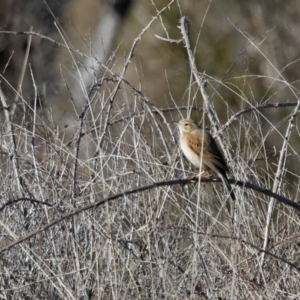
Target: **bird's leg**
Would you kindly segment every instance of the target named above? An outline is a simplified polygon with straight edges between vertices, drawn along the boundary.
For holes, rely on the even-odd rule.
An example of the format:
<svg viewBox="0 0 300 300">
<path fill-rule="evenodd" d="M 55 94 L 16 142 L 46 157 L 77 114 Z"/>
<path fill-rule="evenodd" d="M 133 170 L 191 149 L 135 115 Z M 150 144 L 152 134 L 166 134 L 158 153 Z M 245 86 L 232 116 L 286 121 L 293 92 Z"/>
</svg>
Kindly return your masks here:
<svg viewBox="0 0 300 300">
<path fill-rule="evenodd" d="M 209 171 L 207 170 L 203 170 L 200 174 L 199 172 L 199 176 L 204 177 L 209 177 L 210 175 Z"/>
<path fill-rule="evenodd" d="M 202 170 L 202 171 L 196 174 L 188 176 L 190 177 L 188 178 L 194 179 L 192 178 L 206 177 L 210 177 L 210 174 L 208 170 Z"/>
</svg>

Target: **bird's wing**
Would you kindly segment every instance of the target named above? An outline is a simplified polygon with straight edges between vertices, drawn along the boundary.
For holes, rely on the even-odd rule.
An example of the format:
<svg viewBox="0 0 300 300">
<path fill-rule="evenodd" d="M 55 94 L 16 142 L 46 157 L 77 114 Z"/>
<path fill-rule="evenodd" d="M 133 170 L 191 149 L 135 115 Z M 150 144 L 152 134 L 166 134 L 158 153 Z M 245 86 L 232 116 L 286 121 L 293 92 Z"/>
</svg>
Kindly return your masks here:
<svg viewBox="0 0 300 300">
<path fill-rule="evenodd" d="M 219 148 L 216 142 L 211 135 L 207 132 L 206 131 L 206 136 L 207 148 L 213 158 L 211 159 L 211 163 L 212 162 L 223 170 L 223 171 L 228 172 L 228 168 L 226 164 L 225 160 L 222 153 Z"/>
<path fill-rule="evenodd" d="M 228 169 L 222 154 L 218 147 L 217 143 L 215 141 L 209 133 L 203 130 L 197 130 L 197 134 L 193 133 L 186 134 L 186 138 L 189 148 L 194 152 L 200 157 L 202 156 L 203 163 L 208 167 L 221 178 L 226 188 L 230 194 L 232 199 L 235 200 L 235 195 L 229 183 L 226 173 Z"/>
<path fill-rule="evenodd" d="M 187 133 L 186 136 L 187 143 L 191 150 L 197 154 L 199 156 L 201 155 L 202 149 L 202 139 L 198 136 L 193 135 L 195 134 Z"/>
<path fill-rule="evenodd" d="M 222 154 L 219 149 L 217 144 L 210 134 L 206 131 L 202 129 L 197 129 L 197 132 L 193 132 L 186 135 L 187 142 L 189 147 L 200 157 L 202 156 L 203 162 L 207 161 L 211 163 L 217 167 L 221 173 L 225 174 L 228 170 L 228 169 Z"/>
</svg>

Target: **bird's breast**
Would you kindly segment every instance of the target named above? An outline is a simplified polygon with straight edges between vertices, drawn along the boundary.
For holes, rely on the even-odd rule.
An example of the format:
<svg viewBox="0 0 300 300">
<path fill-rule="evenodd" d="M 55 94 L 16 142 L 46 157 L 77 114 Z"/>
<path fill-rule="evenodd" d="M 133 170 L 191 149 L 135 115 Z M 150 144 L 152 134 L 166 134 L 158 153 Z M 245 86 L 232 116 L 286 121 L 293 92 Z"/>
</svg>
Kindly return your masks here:
<svg viewBox="0 0 300 300">
<path fill-rule="evenodd" d="M 182 151 L 187 159 L 192 163 L 195 167 L 200 168 L 200 159 L 199 155 L 198 155 L 189 147 L 187 139 L 183 136 L 182 136 L 180 140 L 180 143 Z"/>
</svg>

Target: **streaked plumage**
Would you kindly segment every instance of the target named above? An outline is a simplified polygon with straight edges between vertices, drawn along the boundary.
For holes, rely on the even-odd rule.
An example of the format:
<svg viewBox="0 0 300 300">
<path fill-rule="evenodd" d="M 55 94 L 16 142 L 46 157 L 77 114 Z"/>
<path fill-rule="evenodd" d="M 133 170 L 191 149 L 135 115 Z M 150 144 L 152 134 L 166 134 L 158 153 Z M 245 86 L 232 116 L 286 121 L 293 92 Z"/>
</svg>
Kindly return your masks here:
<svg viewBox="0 0 300 300">
<path fill-rule="evenodd" d="M 196 167 L 203 171 L 211 171 L 221 178 L 223 183 L 230 194 L 231 198 L 235 201 L 235 195 L 231 187 L 226 174 L 228 170 L 225 160 L 215 141 L 207 130 L 204 130 L 197 125 L 193 120 L 189 119 L 184 119 L 180 121 L 179 120 L 178 124 L 180 132 L 180 145 L 183 152 L 187 159 Z"/>
</svg>

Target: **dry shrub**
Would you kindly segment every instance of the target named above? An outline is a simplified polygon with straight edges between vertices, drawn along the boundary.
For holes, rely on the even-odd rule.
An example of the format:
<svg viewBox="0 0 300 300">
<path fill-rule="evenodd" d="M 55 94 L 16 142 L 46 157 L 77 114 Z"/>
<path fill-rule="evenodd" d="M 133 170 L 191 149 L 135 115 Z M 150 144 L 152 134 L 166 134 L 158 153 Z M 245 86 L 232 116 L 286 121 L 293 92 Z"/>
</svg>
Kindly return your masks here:
<svg viewBox="0 0 300 300">
<path fill-rule="evenodd" d="M 193 117 L 202 117 L 205 127 L 210 117 L 212 133 L 220 142 L 235 179 L 253 183 L 291 199 L 297 199 L 298 186 L 286 178 L 287 150 L 296 153 L 289 143 L 291 132 L 299 138 L 292 125 L 299 104 L 295 94 L 295 103 L 290 104 L 289 116 L 280 123 L 287 130 L 283 135 L 273 123 L 269 131 L 277 131 L 281 155 L 269 154 L 265 144 L 266 135 L 261 127 L 261 109 L 274 110 L 272 106 L 255 107 L 261 103 L 252 103 L 249 110 L 241 111 L 249 102 L 248 94 L 232 81 L 226 82 L 197 71 L 190 52 L 188 57 L 190 70 L 193 76 L 188 87 L 189 103 L 184 107 L 174 104 L 166 109 L 160 109 L 143 93 L 143 88 L 126 80 L 127 68 L 143 35 L 143 31 L 136 39 L 123 65 L 119 63 L 120 73 L 109 67 L 96 78 L 79 113 L 74 113 L 73 134 L 66 134 L 67 128 L 57 126 L 49 109 L 46 117 L 38 109 L 24 118 L 24 123 L 11 121 L 8 109 L 2 129 L 1 202 L 1 273 L 0 291 L 2 299 L 227 299 L 231 298 L 244 299 L 295 299 L 299 293 L 299 218 L 297 209 L 282 204 L 270 205 L 270 197 L 253 189 L 234 187 L 238 201 L 231 202 L 220 183 L 205 182 L 183 185 L 169 185 L 140 190 L 143 186 L 185 177 L 194 171 L 180 154 L 175 126 L 171 121 L 187 116 L 193 107 Z M 228 102 L 219 96 L 218 109 L 207 96 L 218 92 L 218 84 L 239 96 L 241 103 L 234 118 L 229 119 L 234 113 Z M 144 29 L 147 34 L 152 23 L 156 24 L 168 9 L 167 5 Z M 220 106 L 230 122 L 222 127 L 218 119 Z M 181 27 L 178 34 L 185 40 L 178 45 L 186 52 L 188 38 Z M 204 110 L 200 109 L 196 100 L 200 93 L 204 100 Z M 119 198 L 94 206 L 101 200 L 118 194 Z M 24 236 L 28 237 L 7 249 L 7 245 Z M 265 236 L 266 219 L 271 221 L 269 233 Z M 135 189 L 130 195 L 126 192 Z M 264 252 L 264 239 L 267 243 Z"/>
</svg>

